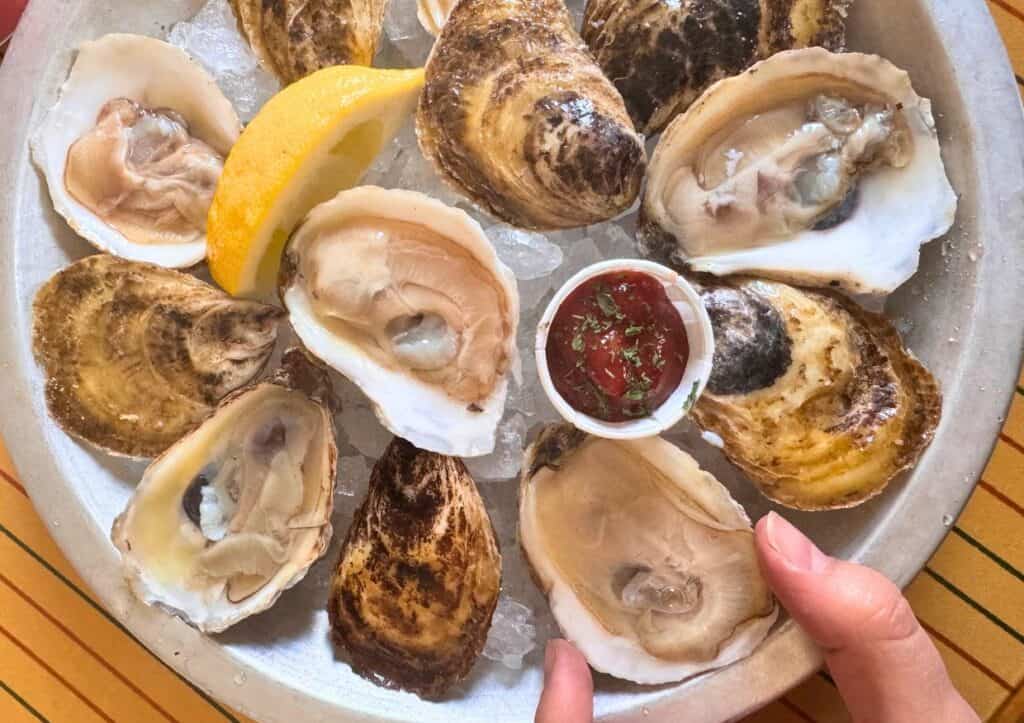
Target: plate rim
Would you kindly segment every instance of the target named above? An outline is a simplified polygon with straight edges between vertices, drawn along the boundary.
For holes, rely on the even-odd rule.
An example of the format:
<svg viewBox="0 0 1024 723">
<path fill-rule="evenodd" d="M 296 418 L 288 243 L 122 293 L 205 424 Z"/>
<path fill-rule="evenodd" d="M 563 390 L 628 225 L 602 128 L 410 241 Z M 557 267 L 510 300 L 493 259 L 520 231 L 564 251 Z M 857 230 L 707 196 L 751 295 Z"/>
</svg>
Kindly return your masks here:
<svg viewBox="0 0 1024 723">
<path fill-rule="evenodd" d="M 946 390 L 947 419 L 953 409 L 970 419 L 973 442 L 958 467 L 971 473 L 942 483 L 945 507 L 960 514 L 994 448 L 1015 389 L 1024 350 L 1024 325 L 1014 319 L 1015 303 L 1024 297 L 1024 144 L 997 145 L 1000 138 L 1024 138 L 1024 114 L 1007 52 L 984 0 L 924 0 L 923 4 L 947 53 L 959 93 L 967 107 L 978 188 L 994 178 L 1015 191 L 1006 199 L 979 195 L 977 225 L 985 240 L 974 300 L 978 319 L 962 342 L 965 360 L 958 368 L 984 369 L 986 385 L 969 391 L 962 372 Z M 0 415 L 0 432 L 36 508 L 55 511 L 42 519 L 61 550 L 108 610 L 167 665 L 219 701 L 260 720 L 286 721 L 300 711 L 310 720 L 346 718 L 355 721 L 400 720 L 346 709 L 297 690 L 241 662 L 215 640 L 134 600 L 110 559 L 109 539 L 79 507 L 60 503 L 68 483 L 59 477 L 43 427 L 45 419 Z M 33 0 L 0 68 L 0 107 L 7 109 L 11 129 L 0 140 L 0 215 L 0 324 L 16 342 L 0 345 L 0 392 L 13 409 L 33 409 L 32 356 L 22 329 L 30 299 L 16 299 L 14 242 L 17 232 L 16 200 L 22 197 L 24 183 L 34 181 L 27 143 L 29 124 L 35 113 L 34 89 L 45 72 L 62 34 L 54 31 L 66 21 L 79 0 Z M 704 679 L 698 709 L 686 687 L 652 705 L 601 719 L 621 723 L 662 716 L 717 721 L 735 719 L 773 700 L 814 673 L 821 664 L 820 654 L 795 624 L 787 620 L 753 656 Z M 867 530 L 862 559 L 905 587 L 929 559 L 948 532 L 948 526 L 927 524 L 924 515 L 900 500 L 875 529 Z M 876 553 L 886 541 L 904 546 L 903 561 L 896 562 Z M 919 469 L 937 469 L 936 453 L 922 461 Z M 955 31 L 970 24 L 970 42 Z M 980 67 L 987 71 L 984 84 L 976 81 Z M 743 687 L 743 697 L 729 694 Z"/>
</svg>

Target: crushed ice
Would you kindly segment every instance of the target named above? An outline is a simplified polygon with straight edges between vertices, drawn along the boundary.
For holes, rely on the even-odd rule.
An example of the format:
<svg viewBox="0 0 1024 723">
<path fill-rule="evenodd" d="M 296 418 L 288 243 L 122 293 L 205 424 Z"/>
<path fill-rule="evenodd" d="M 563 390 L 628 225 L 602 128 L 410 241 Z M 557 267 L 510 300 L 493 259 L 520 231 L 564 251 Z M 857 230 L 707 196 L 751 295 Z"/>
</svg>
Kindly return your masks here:
<svg viewBox="0 0 1024 723">
<path fill-rule="evenodd" d="M 506 480 L 517 476 L 520 470 L 527 431 L 526 419 L 520 413 L 512 413 L 498 426 L 495 449 L 490 455 L 465 459 L 467 467 L 476 482 L 483 481 Z"/>
<path fill-rule="evenodd" d="M 348 497 L 354 496 L 357 490 L 365 488 L 370 476 L 371 467 L 367 462 L 366 458 L 361 455 L 339 457 L 336 485 L 336 493 Z"/>
<path fill-rule="evenodd" d="M 502 262 L 521 280 L 539 280 L 548 276 L 562 264 L 564 256 L 562 249 L 551 241 L 543 234 L 516 228 L 502 222 L 487 229 L 487 234 Z"/>
<path fill-rule="evenodd" d="M 483 654 L 488 659 L 502 664 L 511 669 L 518 670 L 522 668 L 523 658 L 536 647 L 536 629 L 531 608 L 503 595 L 499 599 L 492 621 Z"/>
</svg>

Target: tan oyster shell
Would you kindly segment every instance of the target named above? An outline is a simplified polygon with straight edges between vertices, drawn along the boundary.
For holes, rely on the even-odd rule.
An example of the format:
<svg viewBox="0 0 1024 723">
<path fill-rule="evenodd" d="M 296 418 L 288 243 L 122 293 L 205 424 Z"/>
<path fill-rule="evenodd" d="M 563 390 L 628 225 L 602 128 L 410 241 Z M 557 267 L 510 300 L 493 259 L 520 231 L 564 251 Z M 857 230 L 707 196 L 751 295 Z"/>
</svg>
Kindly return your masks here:
<svg viewBox="0 0 1024 723">
<path fill-rule="evenodd" d="M 840 52 L 845 47 L 845 20 L 850 0 L 684 0 L 587 0 L 581 33 L 603 70 L 622 95 L 637 129 L 646 134 L 657 133 L 716 81 L 740 73 L 755 62 L 783 50 L 817 45 Z"/>
<path fill-rule="evenodd" d="M 421 149 L 448 182 L 496 216 L 519 227 L 543 229 L 570 228 L 607 220 L 629 209 L 638 194 L 645 167 L 644 144 L 631 125 L 620 96 L 593 61 L 571 24 L 568 12 L 560 0 L 462 0 L 453 9 L 427 61 L 425 86 L 417 115 L 417 130 Z"/>
<path fill-rule="evenodd" d="M 417 15 L 421 24 L 426 31 L 435 36 L 439 35 L 457 0 L 417 0 Z"/>
<path fill-rule="evenodd" d="M 125 576 L 136 596 L 147 604 L 159 606 L 205 632 L 219 632 L 249 616 L 271 607 L 283 591 L 302 579 L 311 565 L 325 552 L 332 534 L 331 517 L 337 454 L 329 405 L 330 384 L 326 371 L 315 366 L 303 352 L 297 349 L 287 351 L 273 380 L 248 387 L 227 397 L 207 420 L 157 458 L 146 470 L 125 510 L 115 519 L 110 537 L 121 554 Z"/>
<path fill-rule="evenodd" d="M 259 58 L 285 85 L 328 66 L 346 64 L 371 66 L 382 31 L 386 0 L 231 0 L 240 28 Z"/>
<path fill-rule="evenodd" d="M 750 654 L 763 641 L 780 611 L 759 568 L 750 521 L 726 489 L 689 455 L 659 437 L 630 440 L 612 440 L 589 436 L 566 424 L 546 426 L 526 453 L 520 487 L 519 530 L 523 551 L 565 637 L 576 645 L 596 670 L 646 685 L 673 682 L 731 663 Z"/>
<path fill-rule="evenodd" d="M 914 465 L 931 441 L 941 417 L 942 396 L 934 376 L 906 349 L 892 323 L 836 293 L 801 289 L 774 282 L 738 279 L 725 282 L 708 281 L 702 293 L 716 336 L 716 352 L 711 381 L 690 415 L 701 428 L 722 438 L 725 453 L 770 499 L 794 509 L 813 510 L 853 507 L 880 493 L 895 476 Z"/>
<path fill-rule="evenodd" d="M 153 265 L 129 261 L 106 255 L 94 255 L 76 262 L 51 277 L 34 298 L 33 350 L 45 373 L 47 407 L 57 423 L 69 433 L 115 454 L 146 457 L 157 455 L 204 419 L 222 397 L 252 380 L 263 368 L 273 349 L 283 312 L 275 307 L 232 298 L 192 276 Z"/>
<path fill-rule="evenodd" d="M 423 451 L 396 437 L 373 469 L 366 498 L 356 513 L 344 544 L 328 600 L 328 611 L 334 639 L 348 651 L 354 671 L 381 686 L 410 690 L 427 699 L 437 699 L 467 675 L 484 646 L 500 589 L 501 559 L 491 522 L 473 480 L 461 460 Z"/>
</svg>

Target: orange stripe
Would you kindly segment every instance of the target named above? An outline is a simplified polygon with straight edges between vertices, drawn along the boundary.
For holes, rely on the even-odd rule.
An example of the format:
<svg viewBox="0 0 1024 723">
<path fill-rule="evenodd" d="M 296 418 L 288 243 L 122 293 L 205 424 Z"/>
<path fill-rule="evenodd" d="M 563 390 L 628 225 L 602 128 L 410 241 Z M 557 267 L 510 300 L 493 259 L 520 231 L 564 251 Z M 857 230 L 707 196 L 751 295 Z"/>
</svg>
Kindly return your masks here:
<svg viewBox="0 0 1024 723">
<path fill-rule="evenodd" d="M 984 480 L 979 481 L 979 487 L 983 489 L 987 492 L 1001 501 L 1019 514 L 1024 516 L 1024 507 L 1022 507 L 1005 495 L 992 485 Z"/>
<path fill-rule="evenodd" d="M 106 714 L 69 682 L 6 629 L 1 623 L 0 626 L 0 633 L 6 637 L 26 655 L 47 671 L 52 676 L 61 683 L 72 693 L 78 698 L 98 716 L 109 723 L 115 723 L 115 721 Z"/>
<path fill-rule="evenodd" d="M 10 484 L 22 494 L 24 494 L 27 498 L 28 494 L 26 490 L 19 482 L 6 472 L 0 469 L 0 475 Z"/>
<path fill-rule="evenodd" d="M 940 641 L 955 652 L 962 658 L 999 685 L 1008 691 L 1013 691 L 1013 686 L 1002 678 L 972 655 L 935 629 L 923 621 L 919 621 L 922 627 L 932 636 Z"/>
<path fill-rule="evenodd" d="M 1020 453 L 1024 454 L 1024 445 L 1023 445 L 1012 438 L 1004 432 L 1001 432 L 999 436 L 1001 440 Z"/>
<path fill-rule="evenodd" d="M 808 723 L 816 723 L 816 721 L 786 697 L 780 699 L 781 703 L 799 717 Z"/>
<path fill-rule="evenodd" d="M 1012 15 L 1021 20 L 1024 21 L 1024 13 L 1009 4 L 1003 0 L 988 0 L 993 4 L 1001 8 Z"/>
<path fill-rule="evenodd" d="M 53 624 L 110 672 L 149 704 L 165 718 L 173 723 L 179 722 L 156 702 L 130 681 L 62 623 L 22 591 L 0 572 L 0 582 L 4 583 L 28 604 Z"/>
</svg>

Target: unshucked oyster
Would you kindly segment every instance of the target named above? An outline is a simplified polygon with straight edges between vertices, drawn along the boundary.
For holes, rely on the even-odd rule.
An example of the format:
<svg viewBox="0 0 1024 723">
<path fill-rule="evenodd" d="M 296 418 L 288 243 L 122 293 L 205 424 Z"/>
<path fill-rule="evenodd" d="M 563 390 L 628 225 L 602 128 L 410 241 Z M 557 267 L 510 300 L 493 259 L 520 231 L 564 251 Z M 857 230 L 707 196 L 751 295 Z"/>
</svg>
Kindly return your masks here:
<svg viewBox="0 0 1024 723">
<path fill-rule="evenodd" d="M 386 0 L 230 0 L 243 34 L 265 66 L 287 84 L 328 66 L 346 64 L 369 66 L 372 62 L 382 31 Z"/>
<path fill-rule="evenodd" d="M 849 53 L 835 54 L 819 48 L 780 52 L 741 75 L 716 84 L 664 132 L 653 156 L 642 208 L 639 236 L 643 248 L 650 254 L 682 262 L 695 270 L 720 275 L 747 273 L 804 285 L 840 287 L 851 293 L 889 294 L 917 271 L 921 245 L 947 232 L 954 221 L 957 199 L 945 173 L 930 102 L 914 93 L 908 74 L 878 56 Z"/>
<path fill-rule="evenodd" d="M 640 131 L 649 135 L 660 131 L 715 81 L 740 73 L 756 61 L 784 50 L 819 45 L 838 52 L 845 47 L 845 16 L 850 0 L 673 0 L 588 0 L 581 33 L 603 70 L 621 92 L 634 123 Z"/>
<path fill-rule="evenodd" d="M 122 257 L 176 268 L 195 265 L 206 255 L 206 218 L 225 158 L 241 132 L 241 122 L 213 79 L 183 51 L 154 38 L 125 34 L 112 34 L 82 45 L 56 105 L 50 110 L 33 139 L 33 159 L 44 173 L 54 206 L 74 230 L 99 249 Z"/>
<path fill-rule="evenodd" d="M 461 210 L 416 192 L 360 186 L 314 208 L 289 240 L 281 264 L 281 295 L 297 335 L 312 353 L 353 381 L 373 402 L 378 417 L 389 430 L 424 449 L 462 456 L 480 456 L 494 448 L 496 428 L 504 408 L 508 373 L 516 359 L 515 343 L 519 303 L 514 276 L 500 261 L 481 227 Z"/>
<path fill-rule="evenodd" d="M 154 461 L 148 468 L 125 510 L 114 522 L 111 538 L 121 554 L 126 576 L 134 593 L 144 602 L 164 608 L 205 632 L 218 632 L 273 605 L 282 592 L 302 579 L 311 564 L 325 552 L 330 539 L 336 457 L 333 422 L 327 406 L 330 390 L 326 371 L 315 368 L 300 350 L 290 350 L 284 357 L 282 370 L 272 380 L 241 390 L 225 399 L 210 418 Z"/>
<path fill-rule="evenodd" d="M 501 559 L 490 519 L 472 479 L 461 460 L 419 450 L 406 441 L 396 437 L 373 469 L 366 498 L 354 515 L 330 591 L 328 611 L 334 639 L 349 652 L 354 671 L 380 685 L 411 691 L 434 700 L 467 675 L 485 644 L 500 589 Z"/>
<path fill-rule="evenodd" d="M 642 138 L 635 133 L 619 94 L 600 71 L 572 26 L 567 10 L 561 0 L 463 0 L 454 6 L 426 64 L 426 81 L 417 116 L 417 130 L 421 149 L 450 183 L 499 218 L 521 227 L 547 229 L 578 227 L 606 220 L 629 209 L 639 192 L 646 161 Z"/>
<path fill-rule="evenodd" d="M 106 255 L 93 255 L 72 264 L 53 276 L 38 292 L 34 302 L 33 341 L 35 354 L 46 375 L 46 402 L 52 416 L 65 431 L 116 454 L 149 457 L 157 455 L 201 422 L 223 396 L 249 382 L 261 371 L 273 349 L 282 310 L 255 302 L 236 300 L 192 276 L 153 265 L 133 262 Z"/>
<path fill-rule="evenodd" d="M 766 496 L 786 506 L 808 510 L 852 507 L 881 492 L 896 475 L 914 464 L 931 441 L 941 416 L 941 395 L 934 377 L 905 348 L 891 323 L 836 293 L 804 290 L 778 283 L 739 279 L 723 283 L 709 282 L 701 292 L 715 333 L 716 349 L 713 370 L 707 389 L 691 413 L 698 426 L 722 437 L 725 455 L 745 472 Z"/>
<path fill-rule="evenodd" d="M 659 437 L 621 441 L 591 437 L 567 425 L 545 427 L 526 455 L 520 489 L 519 525 L 523 550 L 561 630 L 596 670 L 643 684 L 669 683 L 731 663 L 750 654 L 766 637 L 778 614 L 777 604 L 760 572 L 749 519 L 723 486 L 686 453 Z"/>
</svg>

